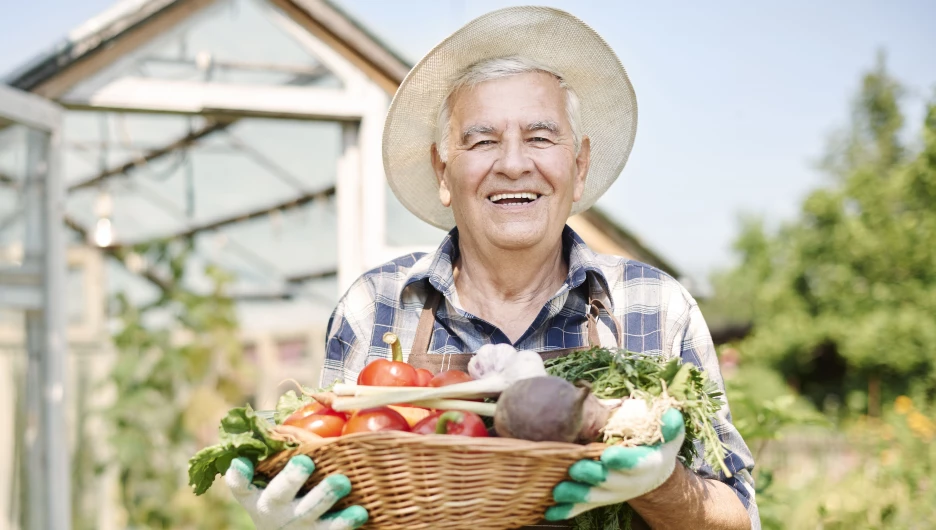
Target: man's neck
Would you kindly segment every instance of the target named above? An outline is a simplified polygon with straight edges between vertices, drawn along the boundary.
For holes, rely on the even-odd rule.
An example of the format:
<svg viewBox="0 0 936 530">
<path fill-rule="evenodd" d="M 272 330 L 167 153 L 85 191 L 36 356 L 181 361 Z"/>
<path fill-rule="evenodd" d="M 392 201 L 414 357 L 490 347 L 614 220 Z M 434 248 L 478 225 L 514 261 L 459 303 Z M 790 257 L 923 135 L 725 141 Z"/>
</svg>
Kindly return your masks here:
<svg viewBox="0 0 936 530">
<path fill-rule="evenodd" d="M 554 244 L 521 250 L 506 250 L 478 244 L 460 237 L 459 246 L 460 256 L 453 268 L 456 289 L 463 309 L 500 327 L 514 341 L 530 325 L 542 307 L 557 291 L 567 276 L 568 266 L 563 255 L 562 238 L 557 238 Z"/>
</svg>

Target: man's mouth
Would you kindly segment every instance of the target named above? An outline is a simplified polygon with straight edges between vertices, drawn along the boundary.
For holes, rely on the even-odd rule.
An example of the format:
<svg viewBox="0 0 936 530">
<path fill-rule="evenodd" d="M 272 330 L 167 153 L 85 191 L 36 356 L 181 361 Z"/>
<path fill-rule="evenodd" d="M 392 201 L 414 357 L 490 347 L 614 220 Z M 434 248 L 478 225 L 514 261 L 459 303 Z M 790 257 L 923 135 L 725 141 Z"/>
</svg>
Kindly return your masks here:
<svg viewBox="0 0 936 530">
<path fill-rule="evenodd" d="M 501 205 L 522 204 L 530 203 L 538 199 L 540 195 L 528 192 L 522 192 L 520 193 L 503 193 L 491 195 L 488 199 L 495 204 Z"/>
</svg>

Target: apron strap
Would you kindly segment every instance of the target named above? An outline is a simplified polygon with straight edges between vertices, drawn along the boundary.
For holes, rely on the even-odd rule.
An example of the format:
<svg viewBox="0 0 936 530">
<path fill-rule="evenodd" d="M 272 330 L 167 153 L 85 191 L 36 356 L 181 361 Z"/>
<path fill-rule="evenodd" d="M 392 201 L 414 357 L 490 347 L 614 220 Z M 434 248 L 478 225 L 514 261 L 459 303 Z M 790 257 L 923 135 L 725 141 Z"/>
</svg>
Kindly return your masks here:
<svg viewBox="0 0 936 530">
<path fill-rule="evenodd" d="M 410 355 L 418 358 L 424 356 L 428 353 L 431 342 L 436 312 L 442 299 L 441 293 L 430 285 L 428 288 L 428 294 L 423 308 L 421 312 L 411 350 Z"/>
<path fill-rule="evenodd" d="M 590 346 L 600 346 L 600 340 L 597 328 L 597 323 L 600 316 L 600 311 L 603 310 L 610 316 L 614 323 L 617 346 L 619 349 L 623 349 L 623 339 L 621 327 L 621 323 L 616 321 L 613 317 L 613 313 L 609 310 L 601 300 L 597 298 L 589 298 L 588 317 L 588 337 Z"/>
</svg>

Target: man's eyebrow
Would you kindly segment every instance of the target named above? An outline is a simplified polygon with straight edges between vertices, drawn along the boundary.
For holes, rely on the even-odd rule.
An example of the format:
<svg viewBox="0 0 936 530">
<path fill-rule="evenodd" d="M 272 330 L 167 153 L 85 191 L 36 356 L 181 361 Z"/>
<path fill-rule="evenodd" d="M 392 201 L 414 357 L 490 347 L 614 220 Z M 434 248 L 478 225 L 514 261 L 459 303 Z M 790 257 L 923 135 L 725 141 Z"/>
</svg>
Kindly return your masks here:
<svg viewBox="0 0 936 530">
<path fill-rule="evenodd" d="M 495 132 L 495 127 L 488 125 L 472 125 L 467 127 L 462 134 L 461 139 L 463 144 L 467 143 L 470 136 L 478 134 L 491 134 Z"/>
<path fill-rule="evenodd" d="M 554 134 L 558 134 L 559 128 L 557 123 L 552 121 L 544 120 L 533 122 L 526 127 L 527 132 L 531 132 L 545 130 L 550 132 Z"/>
</svg>

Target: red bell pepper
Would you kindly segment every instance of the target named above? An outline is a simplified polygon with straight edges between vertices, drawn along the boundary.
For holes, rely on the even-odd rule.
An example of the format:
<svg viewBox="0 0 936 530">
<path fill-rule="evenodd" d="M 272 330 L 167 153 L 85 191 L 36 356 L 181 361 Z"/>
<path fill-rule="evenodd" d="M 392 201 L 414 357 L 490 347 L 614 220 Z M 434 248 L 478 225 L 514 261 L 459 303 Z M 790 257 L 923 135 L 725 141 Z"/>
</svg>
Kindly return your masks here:
<svg viewBox="0 0 936 530">
<path fill-rule="evenodd" d="M 398 338 L 391 332 L 387 332 L 382 339 L 391 346 L 392 360 L 380 359 L 371 362 L 365 366 L 358 376 L 357 384 L 368 386 L 417 386 L 419 376 L 414 368 L 403 361 L 402 350 Z"/>
</svg>

